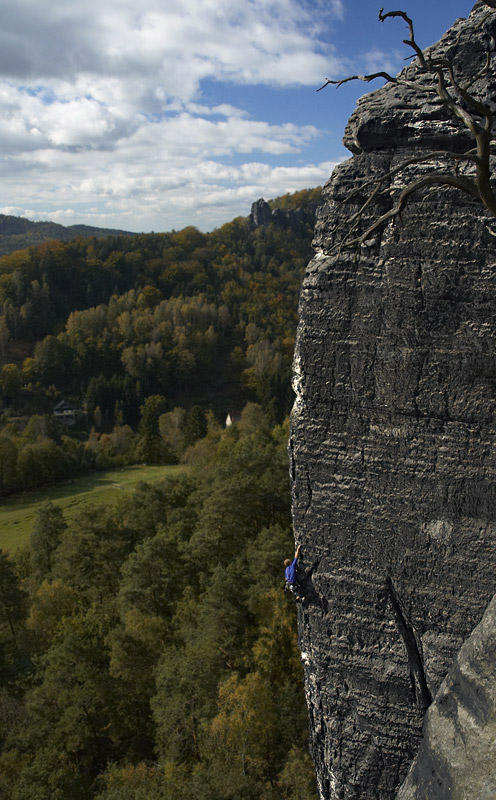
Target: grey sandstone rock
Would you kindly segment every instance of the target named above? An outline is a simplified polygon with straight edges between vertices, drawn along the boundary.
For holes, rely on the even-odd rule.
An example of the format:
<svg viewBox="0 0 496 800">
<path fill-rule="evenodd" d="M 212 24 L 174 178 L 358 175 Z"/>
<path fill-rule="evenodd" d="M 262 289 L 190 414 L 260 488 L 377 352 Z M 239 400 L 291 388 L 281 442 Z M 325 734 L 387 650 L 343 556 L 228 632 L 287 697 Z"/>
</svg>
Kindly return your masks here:
<svg viewBox="0 0 496 800">
<path fill-rule="evenodd" d="M 393 800 L 420 745 L 423 717 L 462 644 L 479 621 L 496 588 L 496 242 L 487 229 L 496 222 L 471 198 L 449 188 L 413 198 L 400 223 L 390 224 L 358 252 L 336 254 L 335 246 L 361 198 L 339 204 L 359 182 L 398 164 L 421 147 L 457 147 L 467 142 L 465 132 L 433 105 L 424 103 L 411 92 L 394 86 L 381 89 L 361 100 L 347 127 L 346 140 L 355 155 L 336 169 L 325 189 L 314 238 L 316 254 L 308 267 L 301 293 L 294 380 L 296 399 L 292 417 L 291 453 L 295 534 L 309 569 L 307 601 L 299 613 L 300 643 L 305 670 L 312 746 L 321 798 L 329 800 Z M 458 73 L 469 79 L 478 71 L 495 30 L 494 17 L 477 5 L 467 21 L 458 21 L 435 48 L 452 56 Z M 496 97 L 495 69 L 474 85 L 479 96 Z M 387 208 L 398 188 L 396 184 L 380 207 L 370 208 L 370 220 Z"/>
<path fill-rule="evenodd" d="M 252 204 L 251 208 L 250 219 L 252 227 L 268 226 L 272 220 L 272 211 L 268 203 L 262 198 Z"/>
<path fill-rule="evenodd" d="M 481 622 L 463 645 L 447 677 L 443 682 L 425 717 L 422 741 L 417 759 L 397 796 L 398 800 L 495 800 L 496 791 L 496 594 L 485 613 Z"/>
<path fill-rule="evenodd" d="M 310 202 L 304 208 L 300 208 L 284 210 L 280 208 L 271 209 L 270 205 L 262 198 L 252 204 L 250 215 L 250 223 L 253 228 L 262 227 L 266 227 L 271 224 L 281 228 L 286 228 L 298 225 L 300 223 L 305 223 L 313 225 L 317 206 L 317 202 Z"/>
</svg>

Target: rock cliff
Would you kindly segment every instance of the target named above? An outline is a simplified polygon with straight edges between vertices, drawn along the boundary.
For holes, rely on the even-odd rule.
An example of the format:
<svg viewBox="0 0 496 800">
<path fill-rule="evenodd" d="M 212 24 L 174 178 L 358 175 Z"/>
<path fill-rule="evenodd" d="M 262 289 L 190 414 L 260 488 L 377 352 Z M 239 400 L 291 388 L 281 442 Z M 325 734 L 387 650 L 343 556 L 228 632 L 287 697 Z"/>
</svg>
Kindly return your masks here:
<svg viewBox="0 0 496 800">
<path fill-rule="evenodd" d="M 462 647 L 454 663 L 426 715 L 419 753 L 405 782 L 397 796 L 398 800 L 427 800 L 432 797 L 438 800 L 493 800 L 496 796 L 496 773 L 495 752 L 496 730 L 496 596 L 491 602 L 481 622 Z"/>
<path fill-rule="evenodd" d="M 262 227 L 266 227 L 273 224 L 277 227 L 284 228 L 293 227 L 301 223 L 309 223 L 313 226 L 318 203 L 312 201 L 308 203 L 302 208 L 284 210 L 280 208 L 273 208 L 262 198 L 252 204 L 249 220 L 252 228 Z"/>
<path fill-rule="evenodd" d="M 299 611 L 300 641 L 305 669 L 312 745 L 321 797 L 326 800 L 393 800 L 420 745 L 425 712 L 464 641 L 478 623 L 496 588 L 496 240 L 488 228 L 496 224 L 474 200 L 448 187 L 414 197 L 399 221 L 390 224 L 357 252 L 336 253 L 336 244 L 364 197 L 342 202 L 364 180 L 390 169 L 421 149 L 466 146 L 466 133 L 435 102 L 427 103 L 410 90 L 392 84 L 362 98 L 350 120 L 344 139 L 354 156 L 335 170 L 325 190 L 314 239 L 316 254 L 308 267 L 301 293 L 294 382 L 296 398 L 292 419 L 291 453 L 295 536 L 302 544 L 307 572 L 307 601 Z M 432 51 L 451 56 L 458 74 L 470 82 L 477 75 L 496 36 L 496 14 L 477 4 L 467 20 L 458 20 Z M 473 91 L 483 97 L 496 97 L 496 66 L 476 80 Z M 387 208 L 398 190 L 396 181 L 389 195 L 369 211 L 370 220 Z M 417 796 L 434 800 L 439 795 L 426 793 Z"/>
</svg>

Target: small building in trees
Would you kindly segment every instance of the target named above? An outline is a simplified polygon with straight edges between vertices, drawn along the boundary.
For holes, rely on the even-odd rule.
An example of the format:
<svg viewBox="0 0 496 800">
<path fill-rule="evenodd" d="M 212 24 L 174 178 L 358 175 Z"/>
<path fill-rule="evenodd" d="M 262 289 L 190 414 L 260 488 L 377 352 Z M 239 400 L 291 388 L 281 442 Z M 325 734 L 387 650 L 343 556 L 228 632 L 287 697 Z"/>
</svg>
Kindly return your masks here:
<svg viewBox="0 0 496 800">
<path fill-rule="evenodd" d="M 54 416 L 63 424 L 69 427 L 75 425 L 78 412 L 80 411 L 64 400 L 62 400 L 54 406 L 53 411 Z"/>
</svg>

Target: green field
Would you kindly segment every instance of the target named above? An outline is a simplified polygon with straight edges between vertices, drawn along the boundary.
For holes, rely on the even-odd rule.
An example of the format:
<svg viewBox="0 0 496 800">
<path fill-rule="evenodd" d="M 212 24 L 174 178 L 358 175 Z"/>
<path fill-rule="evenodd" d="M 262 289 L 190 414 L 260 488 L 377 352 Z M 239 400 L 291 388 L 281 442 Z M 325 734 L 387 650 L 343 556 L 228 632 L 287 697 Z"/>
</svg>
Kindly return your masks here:
<svg viewBox="0 0 496 800">
<path fill-rule="evenodd" d="M 152 482 L 185 469 L 181 466 L 135 466 L 87 475 L 50 488 L 17 494 L 11 498 L 7 498 L 0 503 L 0 548 L 11 552 L 29 540 L 38 506 L 46 500 L 51 500 L 62 507 L 67 522 L 84 508 L 94 504 L 109 503 L 116 499 L 122 491 L 132 490 L 139 481 Z"/>
</svg>

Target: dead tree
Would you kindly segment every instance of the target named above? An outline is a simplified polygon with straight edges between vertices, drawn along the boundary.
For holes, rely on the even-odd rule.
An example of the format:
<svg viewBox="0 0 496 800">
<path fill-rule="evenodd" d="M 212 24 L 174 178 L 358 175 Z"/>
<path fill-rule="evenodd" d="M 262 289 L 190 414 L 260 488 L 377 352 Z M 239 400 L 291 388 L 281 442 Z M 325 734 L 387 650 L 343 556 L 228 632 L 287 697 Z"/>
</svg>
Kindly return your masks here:
<svg viewBox="0 0 496 800">
<path fill-rule="evenodd" d="M 432 57 L 428 52 L 424 54 L 415 39 L 413 22 L 404 11 L 390 11 L 385 13 L 381 8 L 378 19 L 382 22 L 389 18 L 400 17 L 408 24 L 409 38 L 402 41 L 415 51 L 410 57 L 418 59 L 417 76 L 425 76 L 421 81 L 417 78 L 411 80 L 401 73 L 395 77 L 384 71 L 366 75 L 355 75 L 339 80 L 327 79 L 317 92 L 330 85 L 340 86 L 354 80 L 370 82 L 377 78 L 383 78 L 387 84 L 393 84 L 411 89 L 427 97 L 437 96 L 439 104 L 447 109 L 453 117 L 457 118 L 471 135 L 471 147 L 461 152 L 444 149 L 427 152 L 407 159 L 394 169 L 365 182 L 347 196 L 343 202 L 349 201 L 366 190 L 370 190 L 370 194 L 350 219 L 346 236 L 340 244 L 339 249 L 355 247 L 371 239 L 376 231 L 382 227 L 390 220 L 400 217 L 413 194 L 425 188 L 445 186 L 455 187 L 481 202 L 496 217 L 496 199 L 491 182 L 491 156 L 495 151 L 496 143 L 493 139 L 493 113 L 491 107 L 477 99 L 471 91 L 475 83 L 489 73 L 491 53 L 487 52 L 485 66 L 467 83 L 463 84 L 457 79 L 451 59 L 441 57 Z M 392 208 L 380 216 L 363 232 L 358 234 L 357 230 L 366 211 L 379 196 L 389 191 L 387 187 L 392 179 L 412 165 L 427 165 L 440 160 L 446 162 L 446 169 L 442 171 L 434 170 L 408 183 L 401 191 Z M 496 10 L 496 0 L 483 0 L 486 6 Z M 495 11 L 488 11 L 484 18 L 479 21 L 480 26 Z"/>
</svg>

